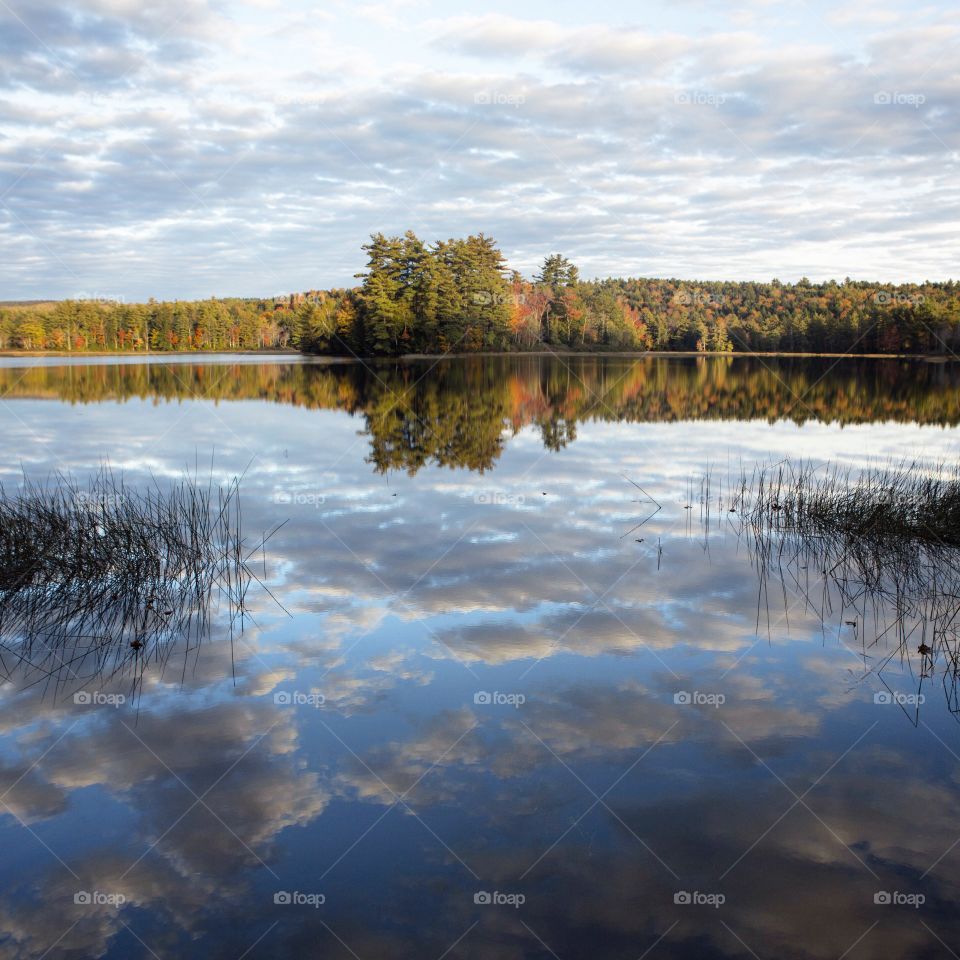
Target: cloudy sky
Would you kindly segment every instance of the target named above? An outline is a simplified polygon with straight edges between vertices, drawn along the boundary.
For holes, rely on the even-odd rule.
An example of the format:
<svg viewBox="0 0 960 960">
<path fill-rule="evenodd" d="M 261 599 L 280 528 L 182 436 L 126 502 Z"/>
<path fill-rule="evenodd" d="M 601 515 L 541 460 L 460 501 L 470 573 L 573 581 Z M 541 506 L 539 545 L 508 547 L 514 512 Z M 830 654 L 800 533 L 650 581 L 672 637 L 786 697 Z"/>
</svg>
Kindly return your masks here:
<svg viewBox="0 0 960 960">
<path fill-rule="evenodd" d="M 427 240 L 483 231 L 495 236 L 513 265 L 530 275 L 544 255 L 557 249 L 577 260 L 584 274 L 748 279 L 857 278 L 905 281 L 957 277 L 960 11 L 955 4 L 876 0 L 720 3 L 713 0 L 441 3 L 437 0 L 325 0 L 0 0 L 0 298 L 256 295 L 347 284 L 364 263 L 360 245 L 371 231 L 415 230 Z"/>
</svg>

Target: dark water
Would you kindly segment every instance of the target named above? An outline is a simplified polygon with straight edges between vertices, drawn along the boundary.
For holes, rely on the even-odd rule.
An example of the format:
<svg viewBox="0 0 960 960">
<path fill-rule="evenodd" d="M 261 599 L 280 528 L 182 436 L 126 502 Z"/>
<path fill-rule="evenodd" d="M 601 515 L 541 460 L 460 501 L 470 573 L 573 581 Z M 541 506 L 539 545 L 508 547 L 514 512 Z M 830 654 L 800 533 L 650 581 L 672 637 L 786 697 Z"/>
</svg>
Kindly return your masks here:
<svg viewBox="0 0 960 960">
<path fill-rule="evenodd" d="M 253 584 L 250 623 L 231 640 L 223 615 L 203 642 L 109 679 L 83 662 L 48 665 L 45 678 L 17 656 L 16 637 L 3 637 L 0 957 L 413 958 L 946 957 L 960 953 L 960 729 L 949 657 L 916 652 L 930 637 L 921 599 L 908 616 L 853 589 L 851 606 L 808 565 L 786 559 L 767 570 L 727 505 L 740 468 L 793 455 L 859 467 L 895 460 L 957 461 L 960 369 L 948 364 L 817 360 L 494 358 L 367 367 L 286 362 L 25 365 L 19 360 L 0 368 L 4 486 L 62 471 L 82 480 L 107 460 L 132 485 L 163 484 L 189 471 L 221 481 L 242 473 L 243 524 L 251 541 L 284 520 L 257 572 L 274 596 Z"/>
</svg>

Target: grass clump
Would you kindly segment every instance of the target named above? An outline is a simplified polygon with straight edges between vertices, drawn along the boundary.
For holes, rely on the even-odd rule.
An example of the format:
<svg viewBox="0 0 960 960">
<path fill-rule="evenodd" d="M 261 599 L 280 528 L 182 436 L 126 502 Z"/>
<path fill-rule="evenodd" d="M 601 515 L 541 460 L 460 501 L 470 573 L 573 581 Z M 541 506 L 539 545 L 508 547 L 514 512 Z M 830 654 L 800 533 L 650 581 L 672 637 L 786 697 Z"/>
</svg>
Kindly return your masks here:
<svg viewBox="0 0 960 960">
<path fill-rule="evenodd" d="M 165 661 L 175 642 L 185 640 L 187 651 L 209 633 L 213 601 L 225 600 L 229 613 L 229 630 L 244 623 L 246 591 L 253 576 L 247 563 L 252 552 L 243 540 L 238 479 L 223 487 L 187 478 L 162 486 L 156 481 L 148 489 L 134 489 L 105 467 L 83 485 L 60 474 L 41 484 L 26 479 L 14 490 L 0 486 L 0 668 L 7 679 L 26 673 L 31 680 L 79 681 L 94 674 L 102 679 L 133 665 L 141 673 L 147 661 Z"/>
<path fill-rule="evenodd" d="M 830 465 L 813 466 L 810 462 L 786 462 L 758 468 L 751 474 L 743 474 L 734 506 L 744 520 L 758 527 L 785 530 L 801 535 L 853 538 L 894 543 L 912 541 L 947 547 L 960 547 L 960 470 L 939 466 L 931 470 L 914 463 L 903 463 L 861 472 Z"/>
</svg>

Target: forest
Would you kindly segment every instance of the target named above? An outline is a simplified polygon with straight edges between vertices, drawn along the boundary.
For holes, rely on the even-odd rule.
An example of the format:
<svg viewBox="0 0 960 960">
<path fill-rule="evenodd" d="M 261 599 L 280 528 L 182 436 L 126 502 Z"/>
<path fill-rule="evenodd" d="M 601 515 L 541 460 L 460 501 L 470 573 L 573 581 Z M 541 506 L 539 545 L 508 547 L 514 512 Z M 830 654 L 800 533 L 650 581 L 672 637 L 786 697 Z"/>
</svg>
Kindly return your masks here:
<svg viewBox="0 0 960 960">
<path fill-rule="evenodd" d="M 0 350 L 75 352 L 175 352 L 251 350 L 295 350 L 320 355 L 364 356 L 552 350 L 597 351 L 769 352 L 947 354 L 960 347 L 960 284 L 952 281 L 897 285 L 850 280 L 815 283 L 748 282 L 637 278 L 581 279 L 578 268 L 561 254 L 550 254 L 531 279 L 509 269 L 494 239 L 482 234 L 428 244 L 409 231 L 403 236 L 374 235 L 363 248 L 368 262 L 356 288 L 307 291 L 266 298 L 236 298 L 130 304 L 107 299 L 0 304 Z"/>
</svg>

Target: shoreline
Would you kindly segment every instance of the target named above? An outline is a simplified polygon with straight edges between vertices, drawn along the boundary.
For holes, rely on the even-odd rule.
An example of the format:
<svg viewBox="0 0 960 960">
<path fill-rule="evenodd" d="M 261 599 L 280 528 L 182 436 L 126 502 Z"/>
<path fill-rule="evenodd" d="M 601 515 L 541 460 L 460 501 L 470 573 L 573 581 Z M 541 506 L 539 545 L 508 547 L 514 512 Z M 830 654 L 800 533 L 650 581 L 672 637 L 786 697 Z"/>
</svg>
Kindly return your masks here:
<svg viewBox="0 0 960 960">
<path fill-rule="evenodd" d="M 945 363 L 952 362 L 960 357 L 944 354 L 794 352 L 784 351 L 725 351 L 709 352 L 687 351 L 587 351 L 565 350 L 493 351 L 433 354 L 413 353 L 394 356 L 372 355 L 367 356 L 308 354 L 295 350 L 282 348 L 274 350 L 232 350 L 143 352 L 139 351 L 34 351 L 0 350 L 0 358 L 14 358 L 35 359 L 44 358 L 73 359 L 136 358 L 158 362 L 170 359 L 225 357 L 262 358 L 266 360 L 300 359 L 312 362 L 384 362 L 460 359 L 475 357 L 610 357 L 625 358 L 670 357 L 737 358 L 742 357 L 850 359 L 895 359 Z"/>
<path fill-rule="evenodd" d="M 536 351 L 486 351 L 474 353 L 427 354 L 406 354 L 395 357 L 359 357 L 346 359 L 369 360 L 423 360 L 452 358 L 459 359 L 477 356 L 505 356 L 509 357 L 538 356 L 582 357 L 619 357 L 634 358 L 657 357 L 698 357 L 709 358 L 728 357 L 732 358 L 747 357 L 830 358 L 923 360 L 927 362 L 950 362 L 960 357 L 942 354 L 851 353 L 847 352 L 832 353 L 773 351 L 716 351 L 710 352 L 688 351 L 564 351 L 540 350 Z"/>
<path fill-rule="evenodd" d="M 298 351 L 282 347 L 272 350 L 245 350 L 239 349 L 199 351 L 125 351 L 71 351 L 55 350 L 33 351 L 6 349 L 0 350 L 0 357 L 6 358 L 15 357 L 29 357 L 33 358 L 50 357 L 61 357 L 65 358 L 82 357 L 136 357 L 148 359 L 172 357 L 235 356 L 269 357 L 278 356 L 304 356 Z"/>
</svg>

